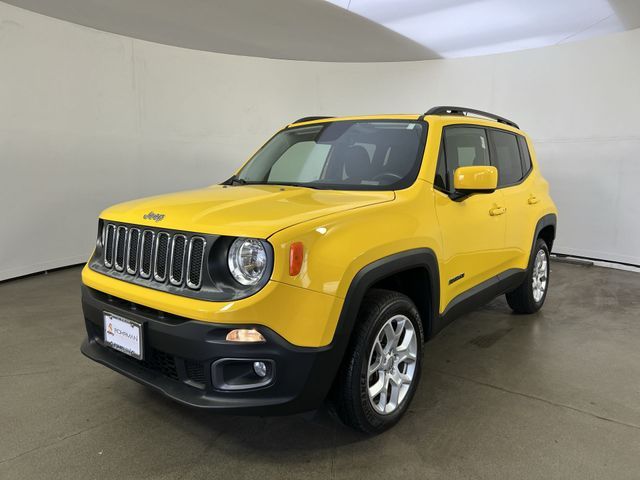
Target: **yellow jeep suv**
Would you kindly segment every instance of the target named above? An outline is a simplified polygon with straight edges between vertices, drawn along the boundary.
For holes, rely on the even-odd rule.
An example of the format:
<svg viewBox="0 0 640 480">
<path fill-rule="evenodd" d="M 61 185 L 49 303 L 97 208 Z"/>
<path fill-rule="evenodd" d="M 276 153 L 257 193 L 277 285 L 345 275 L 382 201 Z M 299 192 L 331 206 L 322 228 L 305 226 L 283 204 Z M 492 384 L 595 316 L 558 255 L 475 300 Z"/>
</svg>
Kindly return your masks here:
<svg viewBox="0 0 640 480">
<path fill-rule="evenodd" d="M 107 209 L 100 215 L 96 249 L 82 273 L 82 302 L 88 336 L 81 348 L 85 355 L 186 405 L 233 413 L 292 413 L 317 408 L 329 397 L 342 421 L 369 434 L 383 431 L 399 420 L 408 407 L 420 380 L 423 344 L 457 316 L 503 293 L 515 313 L 534 313 L 543 306 L 549 285 L 549 255 L 556 231 L 556 209 L 539 170 L 530 138 L 513 122 L 493 114 L 460 107 L 436 107 L 421 115 L 385 115 L 339 118 L 307 116 L 283 128 L 226 182 L 206 188 L 126 202 Z"/>
</svg>

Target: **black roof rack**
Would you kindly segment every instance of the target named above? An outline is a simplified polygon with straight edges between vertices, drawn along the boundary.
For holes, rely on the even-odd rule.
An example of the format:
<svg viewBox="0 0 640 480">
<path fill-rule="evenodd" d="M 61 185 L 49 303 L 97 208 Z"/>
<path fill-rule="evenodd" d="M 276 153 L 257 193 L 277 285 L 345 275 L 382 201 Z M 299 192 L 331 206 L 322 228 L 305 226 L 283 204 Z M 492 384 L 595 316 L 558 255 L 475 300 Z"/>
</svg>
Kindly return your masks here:
<svg viewBox="0 0 640 480">
<path fill-rule="evenodd" d="M 333 118 L 335 117 L 327 116 L 307 116 L 309 117 L 304 117 L 292 122 L 293 124 L 317 120 Z"/>
<path fill-rule="evenodd" d="M 448 106 L 437 106 L 428 110 L 424 115 L 465 115 L 471 114 L 491 119 L 519 129 L 519 126 L 514 122 L 503 117 L 490 113 L 474 109 L 464 107 Z"/>
</svg>

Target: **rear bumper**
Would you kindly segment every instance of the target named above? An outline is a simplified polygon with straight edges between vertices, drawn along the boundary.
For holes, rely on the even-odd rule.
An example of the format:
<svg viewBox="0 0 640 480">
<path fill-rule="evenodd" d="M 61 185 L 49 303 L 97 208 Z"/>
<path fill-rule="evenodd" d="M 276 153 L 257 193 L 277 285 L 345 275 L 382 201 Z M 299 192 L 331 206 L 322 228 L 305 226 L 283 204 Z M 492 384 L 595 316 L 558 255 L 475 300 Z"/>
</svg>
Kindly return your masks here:
<svg viewBox="0 0 640 480">
<path fill-rule="evenodd" d="M 226 333 L 235 327 L 251 328 L 250 325 L 213 324 L 170 315 L 110 296 L 83 285 L 82 290 L 82 302 L 88 337 L 81 346 L 82 353 L 91 359 L 156 390 L 181 403 L 191 406 L 239 414 L 286 414 L 315 409 L 322 404 L 330 388 L 340 361 L 340 354 L 331 346 L 316 348 L 294 346 L 265 326 L 255 325 L 267 341 L 260 344 L 238 344 L 225 341 Z M 212 365 L 226 364 L 224 359 L 255 360 L 265 361 L 272 367 L 273 377 L 267 385 L 241 390 L 227 390 L 212 376 Z M 139 322 L 144 330 L 144 360 L 140 361 L 107 347 L 103 341 L 103 315 L 105 311 Z"/>
</svg>

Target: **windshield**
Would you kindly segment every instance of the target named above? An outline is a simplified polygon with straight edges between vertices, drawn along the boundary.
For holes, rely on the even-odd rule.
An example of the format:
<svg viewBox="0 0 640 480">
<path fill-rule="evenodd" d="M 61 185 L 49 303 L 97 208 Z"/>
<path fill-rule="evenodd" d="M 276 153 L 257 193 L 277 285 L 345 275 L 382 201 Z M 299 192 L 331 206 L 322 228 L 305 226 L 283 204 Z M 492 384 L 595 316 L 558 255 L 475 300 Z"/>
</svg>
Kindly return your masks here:
<svg viewBox="0 0 640 480">
<path fill-rule="evenodd" d="M 424 145 L 426 125 L 423 121 L 339 121 L 287 129 L 278 133 L 257 152 L 233 180 L 243 184 L 278 184 L 348 190 L 387 190 L 404 188 L 412 184 L 417 176 Z"/>
</svg>

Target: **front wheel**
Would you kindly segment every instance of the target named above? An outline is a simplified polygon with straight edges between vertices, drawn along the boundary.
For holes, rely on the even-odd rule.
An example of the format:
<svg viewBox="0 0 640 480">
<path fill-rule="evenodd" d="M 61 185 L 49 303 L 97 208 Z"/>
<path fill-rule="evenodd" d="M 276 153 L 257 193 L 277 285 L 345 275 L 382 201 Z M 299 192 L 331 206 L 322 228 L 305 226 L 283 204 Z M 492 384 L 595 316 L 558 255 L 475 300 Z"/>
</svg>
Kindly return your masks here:
<svg viewBox="0 0 640 480">
<path fill-rule="evenodd" d="M 345 424 L 369 434 L 380 433 L 395 424 L 406 411 L 418 385 L 421 370 L 423 335 L 422 322 L 415 306 L 409 298 L 397 292 L 382 290 L 373 290 L 365 297 L 352 338 L 335 385 L 334 402 L 337 413 Z"/>
<path fill-rule="evenodd" d="M 548 291 L 550 267 L 549 266 L 549 252 L 547 244 L 542 239 L 538 238 L 527 270 L 525 279 L 521 285 L 513 291 L 506 294 L 506 298 L 509 305 L 516 313 L 528 314 L 537 312 L 543 305 Z"/>
</svg>

